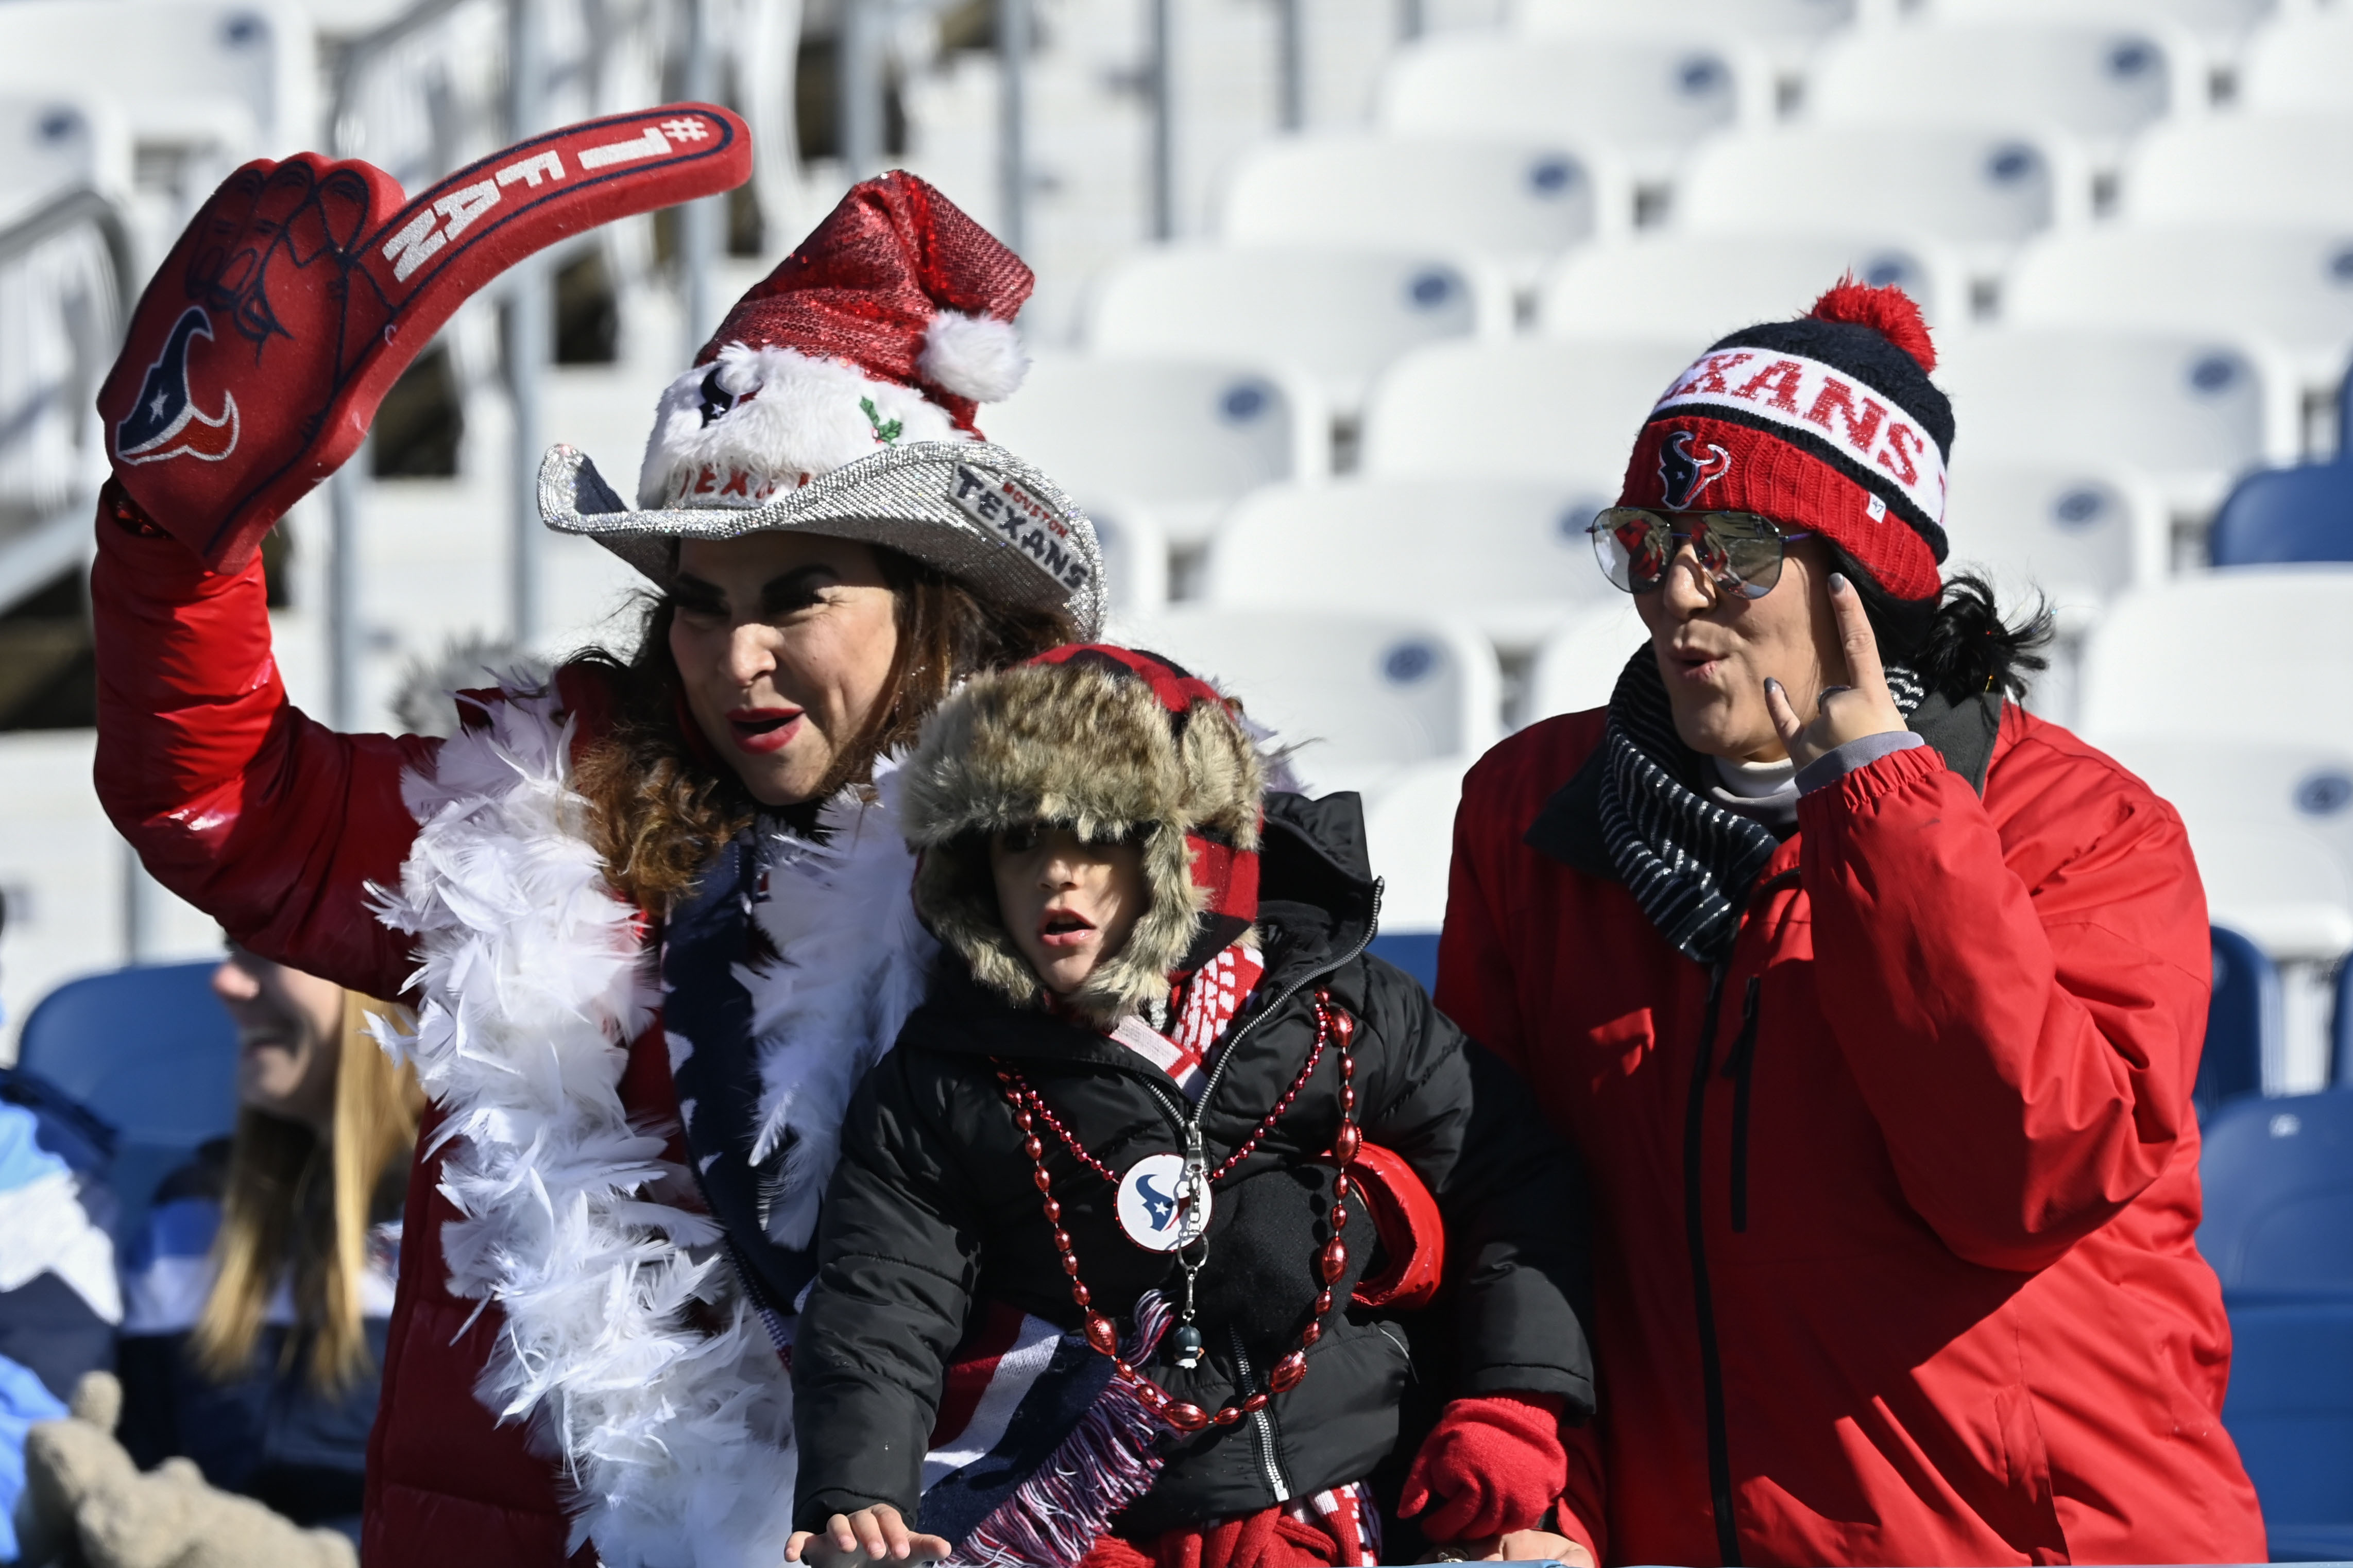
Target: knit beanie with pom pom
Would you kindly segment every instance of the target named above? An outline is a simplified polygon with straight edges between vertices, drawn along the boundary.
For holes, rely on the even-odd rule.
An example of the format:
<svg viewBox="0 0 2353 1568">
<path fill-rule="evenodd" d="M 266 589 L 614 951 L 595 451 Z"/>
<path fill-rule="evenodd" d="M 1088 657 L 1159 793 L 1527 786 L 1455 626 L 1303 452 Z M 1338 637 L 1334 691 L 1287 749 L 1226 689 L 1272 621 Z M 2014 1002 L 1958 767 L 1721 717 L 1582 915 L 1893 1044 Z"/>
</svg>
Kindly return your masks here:
<svg viewBox="0 0 2353 1568">
<path fill-rule="evenodd" d="M 1650 413 L 1630 458 L 1619 504 L 1667 510 L 1748 510 L 1828 539 L 1873 576 L 1888 596 L 1902 601 L 1934 600 L 1941 587 L 1937 567 L 1945 558 L 1946 466 L 1955 431 L 1949 401 L 1929 380 L 1936 355 L 1916 304 L 1898 288 L 1862 286 L 1850 277 L 1827 291 L 1804 318 L 1749 327 L 1720 340 L 1672 383 Z"/>
</svg>

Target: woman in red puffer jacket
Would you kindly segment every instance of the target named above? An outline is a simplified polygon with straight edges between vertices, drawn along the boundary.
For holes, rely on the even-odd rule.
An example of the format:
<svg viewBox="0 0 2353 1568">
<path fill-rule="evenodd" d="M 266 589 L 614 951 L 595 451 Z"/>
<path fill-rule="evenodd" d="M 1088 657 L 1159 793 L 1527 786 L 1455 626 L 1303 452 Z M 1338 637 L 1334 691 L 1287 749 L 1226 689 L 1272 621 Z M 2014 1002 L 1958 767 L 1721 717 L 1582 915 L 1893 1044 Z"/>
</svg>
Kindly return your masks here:
<svg viewBox="0 0 2353 1568">
<path fill-rule="evenodd" d="M 1466 780 L 1440 963 L 1440 1005 L 1514 1065 L 1585 1153 L 1597 1206 L 1595 1342 L 1605 1401 L 1570 1502 L 1620 1563 L 1911 1563 L 2262 1562 L 2265 1540 L 2254 1494 L 2220 1419 L 2231 1346 L 2216 1278 L 2197 1252 L 2199 1131 L 2189 1105 L 2209 1000 L 2209 939 L 2195 864 L 2176 813 L 2110 759 L 2010 702 L 2035 637 L 2005 627 L 1981 584 L 1942 584 L 1944 459 L 1954 425 L 1918 313 L 1900 293 L 1841 286 L 1805 318 L 1734 333 L 1673 383 L 1639 437 L 1620 501 L 1594 525 L 1604 563 L 1650 628 L 1606 709 L 1538 723 L 1493 750 Z"/>
</svg>

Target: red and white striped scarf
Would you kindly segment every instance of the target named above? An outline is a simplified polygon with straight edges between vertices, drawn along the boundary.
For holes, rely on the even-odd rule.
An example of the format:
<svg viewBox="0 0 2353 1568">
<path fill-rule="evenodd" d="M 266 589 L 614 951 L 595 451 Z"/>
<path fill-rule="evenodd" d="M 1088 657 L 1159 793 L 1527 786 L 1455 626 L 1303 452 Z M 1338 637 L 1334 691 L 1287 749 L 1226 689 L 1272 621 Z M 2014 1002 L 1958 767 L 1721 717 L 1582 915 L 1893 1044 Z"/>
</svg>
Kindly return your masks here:
<svg viewBox="0 0 2353 1568">
<path fill-rule="evenodd" d="M 1165 1036 L 1138 1015 L 1128 1015 L 1108 1036 L 1161 1068 L 1195 1103 L 1206 1086 L 1208 1067 L 1232 1020 L 1244 1008 L 1264 970 L 1258 948 L 1238 942 L 1219 951 L 1171 994 L 1174 1026 Z"/>
</svg>

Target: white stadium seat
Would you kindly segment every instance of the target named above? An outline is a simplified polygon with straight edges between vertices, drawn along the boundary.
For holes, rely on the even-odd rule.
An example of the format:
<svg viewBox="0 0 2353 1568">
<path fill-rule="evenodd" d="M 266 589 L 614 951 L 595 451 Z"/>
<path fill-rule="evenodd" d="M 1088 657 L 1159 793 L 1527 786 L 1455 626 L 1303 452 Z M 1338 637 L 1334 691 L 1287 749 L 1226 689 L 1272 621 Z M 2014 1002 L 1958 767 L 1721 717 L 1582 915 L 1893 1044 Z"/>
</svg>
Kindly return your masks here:
<svg viewBox="0 0 2353 1568">
<path fill-rule="evenodd" d="M 1745 122 L 1759 123 L 1769 114 L 1771 84 L 1734 49 L 1709 40 L 1713 35 L 1545 37 L 1465 31 L 1428 37 L 1400 48 L 1386 70 L 1377 93 L 1377 119 L 1395 133 L 1550 139 L 1620 149 L 1646 180 L 1667 175 L 1676 156 L 1705 138 Z"/>
<path fill-rule="evenodd" d="M 1633 595 L 1620 594 L 1617 602 L 1570 620 L 1552 635 L 1541 648 L 1531 670 L 1525 707 L 1529 721 L 1606 707 L 1629 660 L 1647 645 L 1649 635 L 1639 616 Z"/>
<path fill-rule="evenodd" d="M 2182 26 L 2211 49 L 2228 50 L 2277 9 L 2281 0 L 1927 0 L 1927 15 L 1944 21 L 1984 21 L 2166 23 Z"/>
<path fill-rule="evenodd" d="M 2239 63 L 2239 100 L 2247 113 L 2353 115 L 2353 15 L 2340 6 L 2334 10 L 2285 17 L 2255 34 Z"/>
<path fill-rule="evenodd" d="M 1555 482 L 1468 479 L 1349 479 L 1318 487 L 1276 487 L 1259 491 L 1237 506 L 1210 549 L 1206 597 L 1218 606 L 1355 608 L 1397 615 L 1437 613 L 1474 625 L 1504 651 L 1531 652 L 1546 633 L 1576 610 L 1622 597 L 1599 571 L 1585 529 L 1596 511 L 1614 501 L 1616 495 Z"/>
<path fill-rule="evenodd" d="M 2229 568 L 2128 593 L 2118 599 L 2092 637 L 2086 652 L 2080 728 L 2096 745 L 2118 736 L 2192 734 L 2201 743 L 2221 748 L 2242 740 L 2353 750 L 2353 706 L 2342 695 L 2353 688 L 2353 639 L 2344 635 L 2345 606 L 2353 600 L 2353 564 L 2311 564 L 2295 567 Z"/>
<path fill-rule="evenodd" d="M 1451 859 L 1453 829 L 1465 767 L 1460 761 L 1450 760 L 1409 769 L 1370 798 L 1366 806 L 1366 844 L 1374 873 L 1385 882 L 1380 917 L 1382 931 L 1393 932 L 1436 932 L 1443 924 Z"/>
<path fill-rule="evenodd" d="M 1640 427 L 1660 395 L 1706 345 L 1704 339 L 1676 341 L 1566 340 L 1432 345 L 1402 359 L 1377 383 L 1366 412 L 1362 453 L 1364 472 L 1378 477 L 1468 476 L 1567 480 L 1614 495 Z"/>
<path fill-rule="evenodd" d="M 1946 569 L 1976 568 L 1990 574 L 2006 605 L 2031 591 L 2042 592 L 2066 627 L 2086 627 L 2118 593 L 2164 580 L 2169 553 L 2170 522 L 2163 491 L 2142 476 L 2107 463 L 2008 465 L 1973 458 L 1975 432 L 1964 419 L 1945 521 L 1951 552 Z"/>
<path fill-rule="evenodd" d="M 2334 389 L 2353 343 L 2353 222 L 2339 228 L 2267 229 L 2221 224 L 2147 227 L 2119 225 L 2047 237 L 2022 251 L 2003 284 L 2003 319 L 2021 326 L 2133 327 L 2262 338 L 2291 353 L 2306 386 Z"/>
<path fill-rule="evenodd" d="M 1849 270 L 1867 284 L 1901 286 L 1918 302 L 1931 325 L 1966 322 L 1969 313 L 1967 271 L 1949 251 L 1932 241 L 1783 234 L 1726 236 L 1670 232 L 1645 234 L 1630 244 L 1599 247 L 1573 253 L 1552 268 L 1538 286 L 1538 331 L 1565 338 L 1623 336 L 1688 342 L 1693 354 L 1725 333 L 1755 323 L 1799 316 Z"/>
<path fill-rule="evenodd" d="M 233 161 L 256 153 L 281 157 L 317 144 L 319 66 L 311 25 L 301 7 L 282 0 L 12 0 L 0 7 L 0 87 L 105 91 L 121 104 L 141 142 L 170 142 L 191 130 L 212 135 L 242 133 Z M 243 123 L 221 118 L 225 104 Z"/>
<path fill-rule="evenodd" d="M 1089 498 L 1081 502 L 1095 530 L 1103 559 L 1107 600 L 1114 612 L 1150 612 L 1164 606 L 1169 599 L 1170 542 L 1150 509 L 1125 500 Z"/>
<path fill-rule="evenodd" d="M 1257 368 L 1246 360 L 1091 358 L 1040 354 L 1016 396 L 983 410 L 983 427 L 989 437 L 1038 464 L 1082 502 L 1113 497 L 1149 508 L 1179 544 L 1201 542 L 1233 500 L 1262 484 L 1321 479 L 1330 465 L 1330 416 L 1313 378 Z"/>
<path fill-rule="evenodd" d="M 1936 378 L 1953 401 L 1960 460 L 2065 465 L 2092 461 L 2132 466 L 2158 481 L 2177 513 L 2211 511 L 2238 475 L 2257 467 L 2295 461 L 2298 449 L 2300 402 L 2291 369 L 2263 347 L 2179 331 L 2072 330 L 2053 328 L 1981 331 L 1948 342 Z"/>
<path fill-rule="evenodd" d="M 1519 31 L 1529 34 L 1563 33 L 1588 36 L 1613 32 L 1669 29 L 1695 36 L 1741 38 L 1769 45 L 1809 46 L 1857 20 L 1869 0 L 1516 0 L 1513 21 Z"/>
<path fill-rule="evenodd" d="M 2280 116 L 2237 114 L 2154 127 L 2134 147 L 2123 171 L 2121 214 L 2137 225 L 2202 225 L 2353 226 L 2353 114 Z"/>
<path fill-rule="evenodd" d="M 49 93 L 0 89 L 0 227 L 68 192 L 86 188 L 120 201 L 130 195 L 132 178 L 132 149 L 127 125 L 114 107 L 104 100 L 70 93 Z"/>
<path fill-rule="evenodd" d="M 1973 265 L 1988 266 L 2038 232 L 2078 224 L 2087 216 L 2091 178 L 2081 151 L 2062 136 L 1955 126 L 1799 126 L 1709 142 L 1693 155 L 1675 188 L 1674 223 L 1683 229 L 1720 233 L 1811 232 L 1846 235 L 1861 230 L 1925 234 L 1967 249 Z"/>
<path fill-rule="evenodd" d="M 1632 220 L 1631 185 L 1620 161 L 1609 152 L 1580 152 L 1556 142 L 1430 135 L 1330 134 L 1268 142 L 1246 155 L 1230 177 L 1222 207 L 1221 232 L 1229 242 L 1246 245 L 1349 245 L 1407 249 L 1442 237 L 1450 246 L 1493 259 L 1517 276 L 1531 276 L 1544 261 L 1566 249 L 1622 234 Z"/>
<path fill-rule="evenodd" d="M 1499 734 L 1500 686 L 1491 650 L 1472 629 L 1436 618 L 1289 609 L 1238 611 L 1181 608 L 1155 616 L 1113 616 L 1111 635 L 1125 644 L 1160 652 L 1240 698 L 1250 718 L 1272 729 L 1278 743 L 1297 748 L 1291 765 L 1314 792 L 1377 789 L 1409 766 L 1451 758 L 1467 763 L 1493 743 Z"/>
<path fill-rule="evenodd" d="M 2186 738 L 2178 732 L 2110 737 L 2104 747 L 2178 809 L 2189 833 L 2212 920 L 2247 935 L 2276 960 L 2331 961 L 2353 948 L 2353 750 L 2303 742 L 2236 740 L 2220 745 L 2202 736 Z"/>
<path fill-rule="evenodd" d="M 2145 124 L 2203 110 L 2207 95 L 2205 58 L 2194 40 L 2177 31 L 2158 26 L 2087 24 L 2009 24 L 1945 25 L 1926 23 L 1852 32 L 1828 43 L 1808 69 L 1807 114 L 1820 122 L 1851 125 L 1901 122 L 2056 124 L 2110 154 Z"/>
<path fill-rule="evenodd" d="M 1403 352 L 1430 341 L 1505 333 L 1512 319 L 1508 288 L 1484 268 L 1436 249 L 1219 248 L 1194 246 L 1162 248 L 1133 256 L 1102 278 L 1087 310 L 1087 342 L 1103 355 L 1216 357 L 1293 366 L 1316 378 L 1340 410 L 1354 408 L 1373 376 Z"/>
</svg>

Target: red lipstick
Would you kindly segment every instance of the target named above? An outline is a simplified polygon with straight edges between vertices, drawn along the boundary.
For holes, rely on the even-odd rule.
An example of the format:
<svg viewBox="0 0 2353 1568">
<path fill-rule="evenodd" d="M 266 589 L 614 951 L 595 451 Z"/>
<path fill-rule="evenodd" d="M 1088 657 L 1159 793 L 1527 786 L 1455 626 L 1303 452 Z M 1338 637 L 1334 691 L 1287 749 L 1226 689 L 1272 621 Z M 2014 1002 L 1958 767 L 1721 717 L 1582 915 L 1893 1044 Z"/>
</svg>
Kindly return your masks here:
<svg viewBox="0 0 2353 1568">
<path fill-rule="evenodd" d="M 790 706 L 734 709 L 724 715 L 738 750 L 754 754 L 774 753 L 786 746 L 800 730 L 803 710 Z"/>
</svg>

